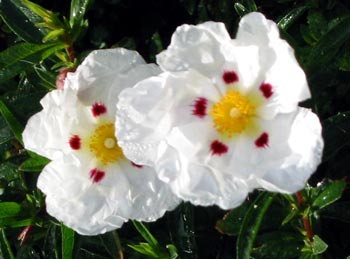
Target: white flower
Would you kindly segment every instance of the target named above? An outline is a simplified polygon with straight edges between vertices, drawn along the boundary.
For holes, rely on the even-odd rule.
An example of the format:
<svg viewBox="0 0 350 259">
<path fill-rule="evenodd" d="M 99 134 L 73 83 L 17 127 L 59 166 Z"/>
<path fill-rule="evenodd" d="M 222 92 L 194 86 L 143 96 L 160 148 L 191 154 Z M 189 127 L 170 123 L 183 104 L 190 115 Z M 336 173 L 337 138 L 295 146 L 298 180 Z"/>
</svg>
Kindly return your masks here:
<svg viewBox="0 0 350 259">
<path fill-rule="evenodd" d="M 323 145 L 319 120 L 310 110 L 298 107 L 297 103 L 310 97 L 306 79 L 294 56 L 293 50 L 285 41 L 280 39 L 277 25 L 259 13 L 252 13 L 245 16 L 240 22 L 236 39 L 231 40 L 222 23 L 208 22 L 197 26 L 187 25 L 180 26 L 173 35 L 170 46 L 157 56 L 158 63 L 165 72 L 158 76 L 143 80 L 134 87 L 121 92 L 118 104 L 116 131 L 119 143 L 128 158 L 138 163 L 154 166 L 161 180 L 167 182 L 179 197 L 198 205 L 210 205 L 215 204 L 225 209 L 237 207 L 253 189 L 262 187 L 268 190 L 286 193 L 291 193 L 303 188 L 308 178 L 316 169 L 321 160 Z"/>
<path fill-rule="evenodd" d="M 69 73 L 65 81 L 64 89 L 51 91 L 40 101 L 44 109 L 30 118 L 23 133 L 25 148 L 53 160 L 44 169 L 39 177 L 37 185 L 46 195 L 46 205 L 48 213 L 80 233 L 87 235 L 93 235 L 105 232 L 119 227 L 128 219 L 152 221 L 162 216 L 166 210 L 172 209 L 180 202 L 172 193 L 169 187 L 159 180 L 153 169 L 135 164 L 125 158 L 122 151 L 118 145 L 114 133 L 114 126 L 117 96 L 123 88 L 130 87 L 140 80 L 160 73 L 158 67 L 154 65 L 147 65 L 137 52 L 120 49 L 94 51 L 84 60 L 75 73 Z"/>
</svg>

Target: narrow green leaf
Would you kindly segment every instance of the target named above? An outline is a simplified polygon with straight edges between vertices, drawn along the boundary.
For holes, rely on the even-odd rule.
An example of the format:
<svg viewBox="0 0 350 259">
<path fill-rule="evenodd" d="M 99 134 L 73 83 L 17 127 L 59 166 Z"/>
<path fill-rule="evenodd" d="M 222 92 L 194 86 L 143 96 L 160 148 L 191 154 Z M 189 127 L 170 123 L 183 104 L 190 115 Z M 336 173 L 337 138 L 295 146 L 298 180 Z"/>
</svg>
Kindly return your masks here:
<svg viewBox="0 0 350 259">
<path fill-rule="evenodd" d="M 172 212 L 168 219 L 169 223 L 172 227 L 170 230 L 173 244 L 178 248 L 179 257 L 183 259 L 198 259 L 198 252 L 196 236 L 195 223 L 194 210 L 194 206 L 187 202 L 183 202 Z"/>
<path fill-rule="evenodd" d="M 242 259 L 249 259 L 252 252 L 254 242 L 256 237 L 262 221 L 267 210 L 273 201 L 274 195 L 267 192 L 259 194 L 255 201 L 251 205 L 243 221 L 241 229 L 238 238 L 236 246 L 237 254 L 236 252 L 236 257 Z"/>
<path fill-rule="evenodd" d="M 137 221 L 132 221 L 132 222 L 134 226 L 137 230 L 147 242 L 150 246 L 157 250 L 160 247 L 158 242 L 155 238 L 149 231 L 146 226 L 142 223 Z"/>
<path fill-rule="evenodd" d="M 314 235 L 314 240 L 312 248 L 314 255 L 318 255 L 323 253 L 327 250 L 328 246 L 318 235 Z"/>
<path fill-rule="evenodd" d="M 159 258 L 159 254 L 155 251 L 153 249 L 148 243 L 141 243 L 138 245 L 127 245 L 131 248 L 137 252 L 142 254 L 150 256 L 152 258 Z"/>
<path fill-rule="evenodd" d="M 0 53 L 0 82 L 5 81 L 15 76 L 24 71 L 28 68 L 41 61 L 45 59 L 57 51 L 66 47 L 64 43 L 35 44 L 29 43 L 20 43 L 13 46 Z"/>
<path fill-rule="evenodd" d="M 0 202 L 0 218 L 11 217 L 17 216 L 19 213 L 21 209 L 21 205 L 15 202 Z"/>
<path fill-rule="evenodd" d="M 46 28 L 50 30 L 60 29 L 65 27 L 63 22 L 59 19 L 58 14 L 46 9 L 43 7 L 35 3 L 28 0 L 22 0 L 23 3 L 35 13 L 42 18 L 43 21 L 41 23 L 37 23 L 36 26 L 40 28 Z"/>
<path fill-rule="evenodd" d="M 45 34 L 43 30 L 41 30 L 34 25 L 43 20 L 36 14 L 26 6 L 25 6 L 21 0 L 2 0 L 0 3 L 0 15 L 12 31 L 17 35 L 24 40 L 28 42 L 36 43 L 40 43 L 42 39 Z"/>
<path fill-rule="evenodd" d="M 22 126 L 16 118 L 10 111 L 4 102 L 0 100 L 0 112 L 10 128 L 17 140 L 23 145 L 22 134 L 23 128 Z"/>
<path fill-rule="evenodd" d="M 338 181 L 328 182 L 326 184 L 323 191 L 319 194 L 315 200 L 313 201 L 312 206 L 319 209 L 323 208 L 331 204 L 340 198 L 347 184 L 343 181 L 339 180 Z"/>
<path fill-rule="evenodd" d="M 241 17 L 242 17 L 249 12 L 243 5 L 239 3 L 235 3 L 234 6 L 234 8 L 237 14 Z"/>
<path fill-rule="evenodd" d="M 4 229 L 0 229 L 1 234 L 0 237 L 0 254 L 1 258 L 15 259 L 15 257 L 13 253 L 10 245 L 6 236 Z"/>
<path fill-rule="evenodd" d="M 71 28 L 74 28 L 75 26 L 79 26 L 83 20 L 85 14 L 87 10 L 91 3 L 91 1 L 89 0 L 72 0 L 71 3 L 70 12 L 70 16 L 69 20 Z"/>
<path fill-rule="evenodd" d="M 71 229 L 62 224 L 61 226 L 62 240 L 62 259 L 72 259 L 74 246 L 75 234 L 74 230 Z"/>
<path fill-rule="evenodd" d="M 69 35 L 70 33 L 71 40 L 74 42 L 80 37 L 88 26 L 88 21 L 84 19 L 84 16 L 89 7 L 91 3 L 91 0 L 72 0 L 71 3 L 70 13 L 69 24 L 71 29 Z"/>
<path fill-rule="evenodd" d="M 50 162 L 50 160 L 44 157 L 42 157 L 37 155 L 37 156 L 29 158 L 20 165 L 19 169 L 20 171 L 33 172 L 41 172 L 44 167 Z"/>
<path fill-rule="evenodd" d="M 249 12 L 253 12 L 257 11 L 257 6 L 254 0 L 243 0 L 244 4 L 244 6 L 246 6 L 249 11 Z"/>
<path fill-rule="evenodd" d="M 46 258 L 58 259 L 60 258 L 59 255 L 60 246 L 58 244 L 58 231 L 60 231 L 60 227 L 55 224 L 51 223 L 48 228 L 44 241 L 44 243 L 42 249 L 43 252 Z"/>
<path fill-rule="evenodd" d="M 0 227 L 9 227 L 14 228 L 21 227 L 25 227 L 33 223 L 33 219 L 29 218 L 25 219 L 20 219 L 20 220 L 15 217 L 10 217 L 6 218 L 0 218 Z"/>
<path fill-rule="evenodd" d="M 291 10 L 285 15 L 277 22 L 278 26 L 283 30 L 287 30 L 304 12 L 308 9 L 308 6 L 300 6 Z"/>
<path fill-rule="evenodd" d="M 57 74 L 55 74 L 43 66 L 35 66 L 35 68 L 34 68 L 36 73 L 43 82 L 49 87 L 46 87 L 50 90 L 52 90 L 56 88 L 56 85 L 55 85 Z"/>
</svg>

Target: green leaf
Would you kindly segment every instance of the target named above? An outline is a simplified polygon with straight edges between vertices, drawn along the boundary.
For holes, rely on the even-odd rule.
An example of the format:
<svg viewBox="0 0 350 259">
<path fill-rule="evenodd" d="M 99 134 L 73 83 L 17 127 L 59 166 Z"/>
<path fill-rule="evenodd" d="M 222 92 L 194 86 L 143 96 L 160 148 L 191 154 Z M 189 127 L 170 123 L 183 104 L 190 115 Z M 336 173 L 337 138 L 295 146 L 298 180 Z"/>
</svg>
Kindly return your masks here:
<svg viewBox="0 0 350 259">
<path fill-rule="evenodd" d="M 70 16 L 69 21 L 71 28 L 73 28 L 77 26 L 81 26 L 84 16 L 87 10 L 91 3 L 91 1 L 89 0 L 72 0 L 71 3 L 70 12 Z"/>
<path fill-rule="evenodd" d="M 16 118 L 10 111 L 3 101 L 0 100 L 0 112 L 10 128 L 17 140 L 23 145 L 22 134 L 23 128 L 22 126 Z"/>
<path fill-rule="evenodd" d="M 121 244 L 119 236 L 116 230 L 113 231 L 105 233 L 107 234 L 100 235 L 101 240 L 106 250 L 112 258 L 117 258 L 117 255 L 119 255 L 118 259 L 123 257 L 123 253 Z"/>
<path fill-rule="evenodd" d="M 29 43 L 20 43 L 13 46 L 0 53 L 0 82 L 5 81 L 17 75 L 37 63 L 47 58 L 53 54 L 57 51 L 66 47 L 64 43 L 35 44 Z"/>
<path fill-rule="evenodd" d="M 11 188 L 15 188 L 16 192 L 15 195 L 18 200 L 18 196 L 19 196 L 17 192 L 24 193 L 27 189 L 24 181 L 22 178 L 21 173 L 17 170 L 18 166 L 10 162 L 0 163 L 0 179 L 2 179 L 6 181 Z"/>
<path fill-rule="evenodd" d="M 277 232 L 272 232 L 264 234 L 257 238 L 257 242 L 261 244 L 256 248 L 253 249 L 253 257 L 261 259 L 278 259 L 282 258 L 284 259 L 295 258 L 300 256 L 303 245 L 303 239 L 295 233 L 282 231 L 275 231 Z"/>
<path fill-rule="evenodd" d="M 10 245 L 6 236 L 4 229 L 0 229 L 0 257 L 2 258 L 15 259 L 15 258 Z"/>
<path fill-rule="evenodd" d="M 309 27 L 310 33 L 314 39 L 315 39 L 319 40 L 323 34 L 324 35 L 327 31 L 328 29 L 328 25 L 326 20 L 323 14 L 320 10 L 310 10 L 310 11 L 307 18 L 308 20 Z"/>
<path fill-rule="evenodd" d="M 245 6 L 239 3 L 235 3 L 234 6 L 234 8 L 237 14 L 241 17 L 242 17 L 246 14 L 250 12 L 245 8 Z"/>
<path fill-rule="evenodd" d="M 61 226 L 62 240 L 62 259 L 72 259 L 74 246 L 75 237 L 75 233 L 74 230 L 71 229 L 62 224 Z"/>
<path fill-rule="evenodd" d="M 328 246 L 318 235 L 314 235 L 314 240 L 312 248 L 313 252 L 314 255 L 318 255 L 323 253 L 327 250 Z"/>
<path fill-rule="evenodd" d="M 168 249 L 170 257 L 170 259 L 174 259 L 179 258 L 178 252 L 176 247 L 172 244 L 169 244 L 165 247 Z"/>
<path fill-rule="evenodd" d="M 57 75 L 46 68 L 47 67 L 41 66 L 35 66 L 35 68 L 34 68 L 36 73 L 43 82 L 45 82 L 45 84 L 49 90 L 52 90 L 56 88 L 56 83 L 55 85 Z"/>
<path fill-rule="evenodd" d="M 132 222 L 134 226 L 137 230 L 147 242 L 151 247 L 157 250 L 160 247 L 158 242 L 155 238 L 149 231 L 146 226 L 142 223 L 137 221 L 132 221 Z"/>
<path fill-rule="evenodd" d="M 343 181 L 339 180 L 338 181 L 328 182 L 326 183 L 324 188 L 322 192 L 316 197 L 312 204 L 312 207 L 315 207 L 319 209 L 323 208 L 331 204 L 340 198 L 347 184 Z"/>
<path fill-rule="evenodd" d="M 147 255 L 153 258 L 159 258 L 159 254 L 155 251 L 153 249 L 148 243 L 141 243 L 138 245 L 127 245 L 131 248 L 137 252 L 142 254 Z"/>
<path fill-rule="evenodd" d="M 37 23 L 36 26 L 42 28 L 46 28 L 50 30 L 54 30 L 58 29 L 63 28 L 65 27 L 63 22 L 59 19 L 58 14 L 51 12 L 53 11 L 48 10 L 37 4 L 28 0 L 22 0 L 23 3 L 35 13 L 42 18 L 43 21 L 41 23 Z"/>
<path fill-rule="evenodd" d="M 341 47 L 350 39 L 350 15 L 340 20 L 340 22 L 329 31 L 321 37 L 317 44 L 313 47 L 309 56 L 307 66 L 309 70 L 315 70 L 326 63 L 331 61 L 338 52 Z"/>
<path fill-rule="evenodd" d="M 13 134 L 6 121 L 0 112 L 0 145 L 1 145 L 7 142 L 13 138 Z"/>
<path fill-rule="evenodd" d="M 243 3 L 245 7 L 248 7 L 246 8 L 250 11 L 248 12 L 254 12 L 258 10 L 256 9 L 258 9 L 254 0 L 243 0 Z"/>
<path fill-rule="evenodd" d="M 0 218 L 0 227 L 10 227 L 12 228 L 25 227 L 33 223 L 33 219 L 29 218 L 25 219 L 20 219 L 20 220 L 15 217 L 12 218 L 10 217 L 6 218 Z"/>
<path fill-rule="evenodd" d="M 217 221 L 216 225 L 216 229 L 221 233 L 228 235 L 235 236 L 239 234 L 244 218 L 249 208 L 249 204 L 247 203 L 243 203 L 242 205 L 237 208 L 234 209 L 227 213 L 223 218 L 223 219 Z"/>
<path fill-rule="evenodd" d="M 58 241 L 58 237 L 57 233 L 60 229 L 60 227 L 55 224 L 52 224 L 52 222 L 48 228 L 44 241 L 44 244 L 42 248 L 44 254 L 44 258 L 60 259 L 59 258 L 59 249 Z"/>
<path fill-rule="evenodd" d="M 38 155 L 34 155 L 34 157 L 31 157 L 22 163 L 19 168 L 20 171 L 33 172 L 41 172 L 44 167 L 50 162 L 50 160 L 44 157 L 42 157 Z"/>
<path fill-rule="evenodd" d="M 278 26 L 283 30 L 287 30 L 308 8 L 308 6 L 300 6 L 291 10 L 285 15 L 277 22 Z"/>
<path fill-rule="evenodd" d="M 13 202 L 0 202 L 0 218 L 11 217 L 17 216 L 20 213 L 21 209 L 21 205 L 17 203 Z"/>
<path fill-rule="evenodd" d="M 236 251 L 237 249 L 236 257 L 242 259 L 249 259 L 253 248 L 253 245 L 262 221 L 267 210 L 273 201 L 274 195 L 267 192 L 263 192 L 265 193 L 260 193 L 256 199 L 250 206 L 243 221 L 236 245 Z"/>
<path fill-rule="evenodd" d="M 21 0 L 2 0 L 0 3 L 0 15 L 12 31 L 17 35 L 24 40 L 28 42 L 36 43 L 40 43 L 42 39 L 45 34 L 43 30 L 41 30 L 34 25 L 43 20 L 36 14 L 26 6 L 25 6 Z"/>
<path fill-rule="evenodd" d="M 172 227 L 170 230 L 173 244 L 178 248 L 179 257 L 183 259 L 194 259 L 198 258 L 198 250 L 197 245 L 195 223 L 194 210 L 194 206 L 187 202 L 183 202 L 172 212 L 168 219 L 169 223 Z"/>
</svg>

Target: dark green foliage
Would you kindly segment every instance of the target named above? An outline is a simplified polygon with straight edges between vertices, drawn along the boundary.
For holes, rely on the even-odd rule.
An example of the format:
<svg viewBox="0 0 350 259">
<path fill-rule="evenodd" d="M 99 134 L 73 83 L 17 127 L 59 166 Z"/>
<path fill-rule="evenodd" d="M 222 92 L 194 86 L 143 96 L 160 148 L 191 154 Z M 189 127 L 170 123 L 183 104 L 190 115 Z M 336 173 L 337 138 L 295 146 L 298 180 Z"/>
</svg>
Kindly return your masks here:
<svg viewBox="0 0 350 259">
<path fill-rule="evenodd" d="M 190 258 L 207 259 L 245 258 L 266 259 L 323 258 L 327 259 L 346 258 L 350 255 L 350 194 L 349 190 L 350 132 L 350 2 L 346 0 L 308 0 L 304 1 L 286 0 L 257 1 L 249 0 L 234 1 L 224 0 L 154 0 L 150 1 L 132 0 L 54 0 L 50 1 L 36 0 L 34 4 L 20 0 L 0 0 L 0 234 L 0 258 L 35 258 L 56 259 L 82 258 L 119 259 L 123 253 L 124 258 Z M 148 62 L 154 62 L 156 54 L 167 46 L 176 27 L 184 23 L 198 23 L 210 20 L 224 22 L 230 34 L 234 37 L 240 17 L 256 9 L 278 23 L 282 37 L 294 47 L 298 61 L 305 70 L 313 98 L 300 104 L 317 112 L 322 124 L 325 147 L 323 161 L 305 189 L 296 196 L 254 192 L 243 205 L 231 211 L 223 211 L 215 207 L 198 207 L 185 203 L 156 222 L 145 225 L 135 222 L 128 222 L 119 230 L 93 237 L 81 236 L 61 224 L 47 214 L 43 194 L 36 189 L 37 176 L 49 160 L 23 149 L 21 133 L 29 117 L 41 109 L 39 101 L 49 90 L 54 89 L 59 69 L 76 67 L 91 50 L 117 46 L 138 50 Z M 308 220 L 313 233 L 313 241 L 309 238 L 304 226 Z"/>
</svg>

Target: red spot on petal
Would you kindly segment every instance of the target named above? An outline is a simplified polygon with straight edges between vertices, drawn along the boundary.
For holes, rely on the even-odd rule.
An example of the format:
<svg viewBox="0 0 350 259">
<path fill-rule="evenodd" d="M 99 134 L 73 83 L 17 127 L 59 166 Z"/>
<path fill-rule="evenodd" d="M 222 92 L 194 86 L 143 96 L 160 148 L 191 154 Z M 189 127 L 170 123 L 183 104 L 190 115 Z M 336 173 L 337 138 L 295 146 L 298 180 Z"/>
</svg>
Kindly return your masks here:
<svg viewBox="0 0 350 259">
<path fill-rule="evenodd" d="M 206 115 L 207 103 L 207 99 L 202 97 L 198 98 L 197 98 L 193 106 L 194 106 L 194 109 L 192 110 L 192 114 L 199 117 L 200 118 L 204 118 Z"/>
<path fill-rule="evenodd" d="M 269 139 L 269 135 L 265 132 L 261 134 L 255 141 L 255 145 L 259 148 L 264 148 L 268 146 Z"/>
<path fill-rule="evenodd" d="M 94 105 L 93 103 L 92 110 L 93 116 L 96 117 L 106 113 L 107 111 L 107 109 L 105 105 L 100 103 L 95 103 Z"/>
<path fill-rule="evenodd" d="M 236 72 L 232 71 L 225 71 L 223 75 L 223 79 L 226 84 L 228 84 L 236 82 L 239 80 L 238 75 L 237 76 Z"/>
<path fill-rule="evenodd" d="M 144 167 L 141 165 L 139 165 L 131 161 L 131 165 L 135 167 L 140 169 Z"/>
<path fill-rule="evenodd" d="M 101 171 L 95 168 L 90 171 L 90 178 L 92 179 L 93 183 L 97 183 L 101 181 L 105 176 L 105 172 L 103 171 Z"/>
<path fill-rule="evenodd" d="M 259 88 L 262 93 L 263 94 L 265 98 L 270 98 L 272 96 L 273 92 L 273 88 L 271 84 L 267 83 L 262 83 Z"/>
<path fill-rule="evenodd" d="M 79 150 L 81 147 L 81 140 L 79 136 L 78 135 L 74 135 L 70 138 L 69 143 L 70 147 L 74 150 Z"/>
<path fill-rule="evenodd" d="M 223 154 L 228 152 L 228 146 L 227 146 L 223 143 L 217 140 L 216 140 L 212 142 L 210 148 L 213 155 L 219 155 L 219 156 Z"/>
</svg>

